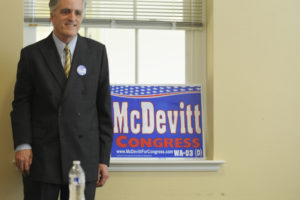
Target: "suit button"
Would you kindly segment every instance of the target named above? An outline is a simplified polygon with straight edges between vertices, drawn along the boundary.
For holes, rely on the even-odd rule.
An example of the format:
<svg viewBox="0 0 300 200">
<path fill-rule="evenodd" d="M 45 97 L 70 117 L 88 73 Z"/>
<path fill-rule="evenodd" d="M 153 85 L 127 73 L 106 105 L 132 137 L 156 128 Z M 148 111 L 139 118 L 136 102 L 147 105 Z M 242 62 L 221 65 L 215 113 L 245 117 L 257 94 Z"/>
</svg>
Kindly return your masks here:
<svg viewBox="0 0 300 200">
<path fill-rule="evenodd" d="M 79 112 L 76 113 L 78 114 L 76 115 L 81 116 L 81 113 Z"/>
<path fill-rule="evenodd" d="M 58 111 L 58 116 L 61 116 L 62 114 L 61 108 L 59 108 Z"/>
</svg>

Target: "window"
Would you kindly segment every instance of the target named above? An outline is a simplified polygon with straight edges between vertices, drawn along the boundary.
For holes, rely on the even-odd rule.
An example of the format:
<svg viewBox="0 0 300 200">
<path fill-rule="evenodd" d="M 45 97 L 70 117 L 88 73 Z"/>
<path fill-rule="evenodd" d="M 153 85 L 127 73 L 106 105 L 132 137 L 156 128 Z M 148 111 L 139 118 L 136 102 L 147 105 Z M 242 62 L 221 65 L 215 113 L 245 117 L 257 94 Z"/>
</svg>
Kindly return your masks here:
<svg viewBox="0 0 300 200">
<path fill-rule="evenodd" d="M 200 83 L 205 84 L 205 28 L 203 24 L 205 14 L 204 12 L 205 4 L 203 0 L 119 0 L 112 1 L 108 0 L 87 0 L 85 16 L 80 33 L 82 35 L 96 40 L 105 44 L 108 52 L 110 68 L 110 80 L 112 84 L 196 84 Z M 52 29 L 49 16 L 48 0 L 24 0 L 24 46 L 25 46 L 48 36 Z"/>
<path fill-rule="evenodd" d="M 87 28 L 87 36 L 100 42 L 106 45 L 109 62 L 110 70 L 110 82 L 113 84 L 131 84 L 135 83 L 135 29 L 128 29 L 106 28 Z"/>
<path fill-rule="evenodd" d="M 139 58 L 138 67 L 139 65 L 138 81 L 139 83 L 152 84 L 166 84 L 170 83 L 175 84 L 185 84 L 185 35 L 184 31 L 178 30 L 139 30 Z"/>
</svg>

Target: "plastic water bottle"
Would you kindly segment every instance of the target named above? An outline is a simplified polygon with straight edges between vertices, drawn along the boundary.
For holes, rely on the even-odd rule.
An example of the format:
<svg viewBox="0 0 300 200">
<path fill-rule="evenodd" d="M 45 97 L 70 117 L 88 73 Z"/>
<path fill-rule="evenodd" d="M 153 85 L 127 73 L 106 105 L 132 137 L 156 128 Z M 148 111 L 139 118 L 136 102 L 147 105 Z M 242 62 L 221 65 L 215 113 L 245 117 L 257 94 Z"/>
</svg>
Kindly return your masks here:
<svg viewBox="0 0 300 200">
<path fill-rule="evenodd" d="M 80 161 L 73 161 L 73 165 L 69 172 L 69 200 L 85 200 L 85 194 L 84 196 L 85 186 L 85 174 L 80 164 Z"/>
</svg>

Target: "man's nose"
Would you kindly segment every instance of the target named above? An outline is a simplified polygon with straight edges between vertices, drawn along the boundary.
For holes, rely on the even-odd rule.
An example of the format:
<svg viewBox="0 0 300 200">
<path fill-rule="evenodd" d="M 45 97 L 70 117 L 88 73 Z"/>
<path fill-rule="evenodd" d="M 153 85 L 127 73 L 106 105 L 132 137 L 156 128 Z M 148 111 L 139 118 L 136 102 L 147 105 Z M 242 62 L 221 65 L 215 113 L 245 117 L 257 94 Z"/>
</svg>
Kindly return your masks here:
<svg viewBox="0 0 300 200">
<path fill-rule="evenodd" d="M 68 19 L 73 21 L 77 18 L 76 17 L 75 11 L 73 11 L 69 13 L 68 18 Z"/>
</svg>

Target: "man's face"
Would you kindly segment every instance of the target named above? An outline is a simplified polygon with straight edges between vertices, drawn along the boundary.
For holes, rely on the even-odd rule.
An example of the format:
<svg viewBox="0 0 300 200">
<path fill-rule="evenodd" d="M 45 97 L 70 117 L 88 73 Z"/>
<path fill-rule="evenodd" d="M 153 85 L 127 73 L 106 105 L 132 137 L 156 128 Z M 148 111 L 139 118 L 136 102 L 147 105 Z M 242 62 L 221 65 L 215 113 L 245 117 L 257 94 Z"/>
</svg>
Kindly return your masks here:
<svg viewBox="0 0 300 200">
<path fill-rule="evenodd" d="M 56 10 L 52 13 L 50 14 L 50 18 L 53 24 L 54 28 L 54 32 L 57 37 L 62 41 L 66 43 L 69 43 L 77 34 L 80 28 L 81 22 L 82 22 L 83 4 L 82 0 L 59 0 Z"/>
</svg>

